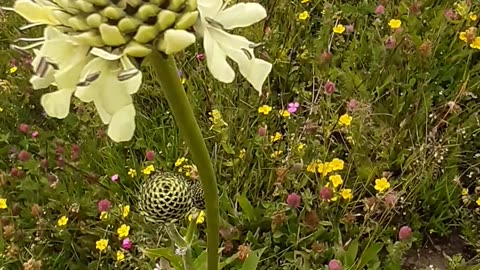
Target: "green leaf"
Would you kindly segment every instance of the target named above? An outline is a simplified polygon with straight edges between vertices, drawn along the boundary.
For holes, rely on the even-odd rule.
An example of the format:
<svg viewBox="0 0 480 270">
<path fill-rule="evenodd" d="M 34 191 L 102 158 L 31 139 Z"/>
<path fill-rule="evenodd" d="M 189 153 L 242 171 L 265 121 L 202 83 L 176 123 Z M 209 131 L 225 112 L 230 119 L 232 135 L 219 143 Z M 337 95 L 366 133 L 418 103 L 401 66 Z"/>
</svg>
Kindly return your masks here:
<svg viewBox="0 0 480 270">
<path fill-rule="evenodd" d="M 359 246 L 359 242 L 358 239 L 354 239 L 349 245 L 345 256 L 345 266 L 349 267 L 353 265 L 357 256 Z"/>
<path fill-rule="evenodd" d="M 207 269 L 207 253 L 205 249 L 195 260 L 193 263 L 192 268 L 192 269 L 205 270 Z"/>
<path fill-rule="evenodd" d="M 237 194 L 236 198 L 243 212 L 249 221 L 253 221 L 255 218 L 254 208 L 253 207 L 245 195 L 241 195 Z"/>
<path fill-rule="evenodd" d="M 242 270 L 256 270 L 257 268 L 257 266 L 260 260 L 261 255 L 262 255 L 266 248 L 265 246 L 264 248 L 251 252 L 245 261 L 241 269 Z"/>
<path fill-rule="evenodd" d="M 164 258 L 170 261 L 170 262 L 175 269 L 183 269 L 183 265 L 181 257 L 178 256 L 174 254 L 172 250 L 168 248 L 158 248 L 154 249 L 147 249 L 143 251 L 145 255 L 152 259 Z M 193 268 L 196 269 L 201 269 L 199 268 Z"/>
<path fill-rule="evenodd" d="M 374 243 L 374 244 L 368 247 L 363 253 L 360 259 L 359 265 L 358 269 L 361 269 L 370 262 L 376 260 L 378 260 L 378 254 L 383 247 L 385 245 L 382 243 Z"/>
<path fill-rule="evenodd" d="M 226 266 L 234 262 L 238 257 L 238 253 L 236 253 L 230 257 L 226 259 L 225 260 L 224 262 L 220 262 L 219 265 L 219 270 L 221 270 Z"/>
</svg>

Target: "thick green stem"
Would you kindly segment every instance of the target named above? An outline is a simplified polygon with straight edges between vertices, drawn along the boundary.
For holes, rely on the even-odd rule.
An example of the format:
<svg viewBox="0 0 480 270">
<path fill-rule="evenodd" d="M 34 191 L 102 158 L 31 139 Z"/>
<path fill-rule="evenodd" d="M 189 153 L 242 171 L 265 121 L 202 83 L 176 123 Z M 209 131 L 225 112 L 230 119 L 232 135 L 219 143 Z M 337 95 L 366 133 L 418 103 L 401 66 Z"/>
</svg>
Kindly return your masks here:
<svg viewBox="0 0 480 270">
<path fill-rule="evenodd" d="M 155 51 L 150 56 L 150 63 L 153 70 L 154 76 L 163 89 L 176 123 L 188 146 L 192 155 L 193 160 L 198 169 L 199 175 L 205 195 L 207 234 L 207 250 L 208 254 L 207 267 L 208 270 L 218 270 L 219 220 L 219 207 L 217 185 L 216 178 L 212 163 L 203 137 L 184 89 L 181 83 L 175 63 L 173 58 Z"/>
</svg>

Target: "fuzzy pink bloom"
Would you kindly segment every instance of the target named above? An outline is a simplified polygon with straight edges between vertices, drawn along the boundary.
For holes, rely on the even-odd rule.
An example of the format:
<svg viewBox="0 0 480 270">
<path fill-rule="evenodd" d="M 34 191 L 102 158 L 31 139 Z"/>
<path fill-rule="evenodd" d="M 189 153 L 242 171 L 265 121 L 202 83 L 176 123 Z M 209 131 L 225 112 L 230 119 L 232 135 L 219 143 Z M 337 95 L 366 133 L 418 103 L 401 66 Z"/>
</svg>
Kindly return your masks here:
<svg viewBox="0 0 480 270">
<path fill-rule="evenodd" d="M 355 110 L 358 104 L 357 100 L 353 99 L 351 99 L 347 104 L 347 106 L 348 110 L 353 111 Z"/>
<path fill-rule="evenodd" d="M 19 129 L 20 132 L 26 134 L 29 132 L 29 126 L 26 124 L 20 124 L 18 129 Z"/>
<path fill-rule="evenodd" d="M 301 203 L 301 196 L 296 193 L 292 193 L 290 194 L 289 194 L 286 201 L 289 207 L 294 208 L 296 208 L 295 209 L 299 207 Z"/>
<path fill-rule="evenodd" d="M 322 187 L 322 189 L 320 191 L 320 196 L 322 199 L 322 200 L 326 201 L 330 200 L 333 196 L 333 190 L 331 188 L 327 187 Z"/>
<path fill-rule="evenodd" d="M 122 242 L 122 248 L 126 250 L 130 250 L 132 246 L 132 242 L 129 238 L 125 238 Z"/>
<path fill-rule="evenodd" d="M 32 138 L 37 138 L 39 136 L 39 132 L 38 131 L 34 131 L 31 135 Z"/>
<path fill-rule="evenodd" d="M 100 213 L 103 212 L 109 212 L 110 208 L 111 208 L 111 204 L 109 200 L 105 199 L 103 199 L 99 201 L 97 205 L 98 209 L 98 210 Z"/>
<path fill-rule="evenodd" d="M 400 228 L 398 236 L 400 241 L 402 241 L 410 239 L 412 236 L 412 229 L 408 226 L 404 226 Z"/>
<path fill-rule="evenodd" d="M 333 82 L 329 81 L 328 80 L 325 84 L 324 89 L 325 94 L 329 94 L 329 95 L 334 93 L 336 88 L 335 84 Z"/>
<path fill-rule="evenodd" d="M 394 208 L 396 206 L 398 199 L 397 195 L 394 193 L 390 193 L 385 196 L 384 201 L 385 205 L 389 208 Z"/>
<path fill-rule="evenodd" d="M 266 127 L 259 127 L 258 131 L 258 135 L 262 137 L 266 135 L 267 129 Z"/>
<path fill-rule="evenodd" d="M 328 265 L 328 269 L 331 270 L 342 270 L 342 265 L 340 261 L 334 259 L 330 261 Z"/>
<path fill-rule="evenodd" d="M 379 15 L 383 15 L 385 11 L 385 7 L 382 5 L 378 5 L 375 9 L 375 14 Z"/>
<path fill-rule="evenodd" d="M 459 19 L 458 15 L 455 11 L 451 9 L 447 9 L 446 11 L 445 9 L 444 15 L 447 19 L 452 20 L 457 20 Z"/>
<path fill-rule="evenodd" d="M 150 150 L 146 152 L 146 159 L 149 161 L 153 161 L 155 157 L 155 152 L 151 150 Z"/>
<path fill-rule="evenodd" d="M 27 151 L 23 150 L 21 150 L 18 155 L 18 159 L 21 161 L 26 161 L 30 159 L 30 155 Z"/>
</svg>

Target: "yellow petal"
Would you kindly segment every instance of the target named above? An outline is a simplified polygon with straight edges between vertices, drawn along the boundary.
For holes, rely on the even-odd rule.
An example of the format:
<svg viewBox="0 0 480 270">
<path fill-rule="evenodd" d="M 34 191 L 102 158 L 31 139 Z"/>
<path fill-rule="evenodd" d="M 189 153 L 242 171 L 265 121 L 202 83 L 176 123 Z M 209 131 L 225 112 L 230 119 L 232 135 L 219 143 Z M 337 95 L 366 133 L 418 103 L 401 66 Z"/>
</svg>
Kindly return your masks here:
<svg viewBox="0 0 480 270">
<path fill-rule="evenodd" d="M 183 50 L 195 42 L 195 35 L 184 30 L 178 30 L 170 29 L 165 31 L 164 35 L 161 41 L 159 42 L 158 49 L 168 54 L 172 54 Z"/>
<path fill-rule="evenodd" d="M 16 13 L 17 13 L 27 20 L 32 23 L 40 23 L 50 25 L 56 25 L 60 22 L 54 18 L 52 11 L 56 9 L 52 6 L 45 6 L 37 4 L 30 0 L 16 0 L 13 7 Z"/>
<path fill-rule="evenodd" d="M 74 89 L 62 89 L 57 91 L 43 95 L 41 98 L 40 102 L 43 107 L 45 111 L 49 116 L 61 119 L 65 118 L 68 115 L 69 111 L 72 93 L 76 90 Z"/>
<path fill-rule="evenodd" d="M 133 104 L 130 104 L 115 113 L 112 118 L 110 122 L 107 134 L 112 140 L 116 142 L 129 141 L 133 136 L 135 128 L 135 109 Z"/>
</svg>

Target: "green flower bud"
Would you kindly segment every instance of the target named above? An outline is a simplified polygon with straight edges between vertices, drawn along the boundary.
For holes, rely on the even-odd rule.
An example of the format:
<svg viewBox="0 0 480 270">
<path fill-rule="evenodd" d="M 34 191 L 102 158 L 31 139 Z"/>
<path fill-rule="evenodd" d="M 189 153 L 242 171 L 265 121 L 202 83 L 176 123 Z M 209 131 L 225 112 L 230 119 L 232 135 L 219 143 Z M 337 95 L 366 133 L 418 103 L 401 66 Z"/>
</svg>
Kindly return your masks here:
<svg viewBox="0 0 480 270">
<path fill-rule="evenodd" d="M 148 47 L 143 45 L 139 43 L 134 41 L 130 41 L 126 46 L 124 50 L 124 53 L 130 56 L 135 57 L 145 57 L 151 53 L 152 49 L 148 48 Z"/>
<path fill-rule="evenodd" d="M 157 45 L 157 48 L 167 54 L 172 54 L 183 50 L 195 42 L 195 35 L 184 30 L 178 30 L 170 29 L 166 30 L 163 36 Z"/>
<path fill-rule="evenodd" d="M 170 2 L 167 8 L 169 10 L 175 11 L 179 11 L 185 2 L 183 1 L 185 0 L 170 0 Z"/>
<path fill-rule="evenodd" d="M 159 6 L 162 6 L 164 4 L 165 0 L 150 0 L 149 2 L 152 4 Z"/>
<path fill-rule="evenodd" d="M 79 13 L 81 11 L 75 6 L 74 1 L 66 0 L 54 0 L 54 2 L 64 10 L 69 13 L 75 15 Z"/>
<path fill-rule="evenodd" d="M 80 16 L 77 16 L 69 18 L 68 23 L 71 27 L 78 31 L 84 31 L 90 29 L 90 27 L 87 23 L 85 19 Z"/>
<path fill-rule="evenodd" d="M 56 19 L 63 25 L 70 26 L 69 24 L 69 20 L 72 16 L 70 14 L 60 10 L 54 10 L 52 13 L 55 18 Z"/>
<path fill-rule="evenodd" d="M 84 12 L 89 13 L 95 12 L 96 9 L 94 5 L 90 2 L 83 0 L 78 0 L 74 2 L 77 8 Z"/>
<path fill-rule="evenodd" d="M 129 5 L 133 7 L 136 7 L 142 4 L 144 2 L 141 0 L 126 0 Z"/>
<path fill-rule="evenodd" d="M 90 14 L 86 19 L 86 22 L 89 26 L 93 28 L 97 28 L 103 23 L 107 21 L 107 19 L 99 14 L 97 13 L 92 13 L 94 14 Z"/>
<path fill-rule="evenodd" d="M 88 45 L 92 47 L 101 47 L 105 46 L 105 44 L 102 40 L 102 39 L 98 34 L 96 31 L 88 31 L 90 32 L 85 32 L 74 36 L 79 40 L 79 41 Z"/>
<path fill-rule="evenodd" d="M 113 6 L 110 6 L 106 7 L 99 13 L 106 17 L 113 20 L 118 20 L 124 17 L 125 15 L 125 13 L 121 8 Z"/>
<path fill-rule="evenodd" d="M 157 16 L 157 21 L 156 26 L 159 31 L 163 31 L 173 25 L 176 19 L 176 13 L 168 10 L 162 10 Z"/>
<path fill-rule="evenodd" d="M 118 24 L 118 27 L 121 32 L 126 33 L 132 32 L 136 30 L 142 23 L 142 21 L 132 17 L 127 17 L 122 19 L 121 19 Z"/>
<path fill-rule="evenodd" d="M 133 39 L 141 43 L 146 43 L 151 41 L 155 39 L 159 32 L 157 28 L 155 26 L 145 25 L 141 25 L 138 30 Z"/>
<path fill-rule="evenodd" d="M 128 41 L 125 38 L 116 26 L 109 25 L 105 23 L 104 23 L 100 25 L 99 29 L 101 36 L 102 41 L 107 45 L 110 46 L 119 46 L 124 44 Z"/>
<path fill-rule="evenodd" d="M 175 28 L 178 29 L 188 29 L 192 27 L 196 22 L 199 14 L 198 11 L 192 11 L 194 12 L 190 12 L 182 14 L 175 23 Z"/>
<path fill-rule="evenodd" d="M 88 0 L 88 1 L 97 6 L 105 6 L 109 4 L 110 4 L 110 0 Z"/>
<path fill-rule="evenodd" d="M 160 10 L 161 9 L 157 6 L 152 4 L 144 4 L 139 8 L 137 13 L 136 13 L 135 17 L 143 21 L 146 21 L 148 18 L 156 16 Z"/>
<path fill-rule="evenodd" d="M 187 0 L 185 3 L 185 8 L 183 10 L 184 12 L 195 11 L 197 10 L 197 0 Z"/>
</svg>

